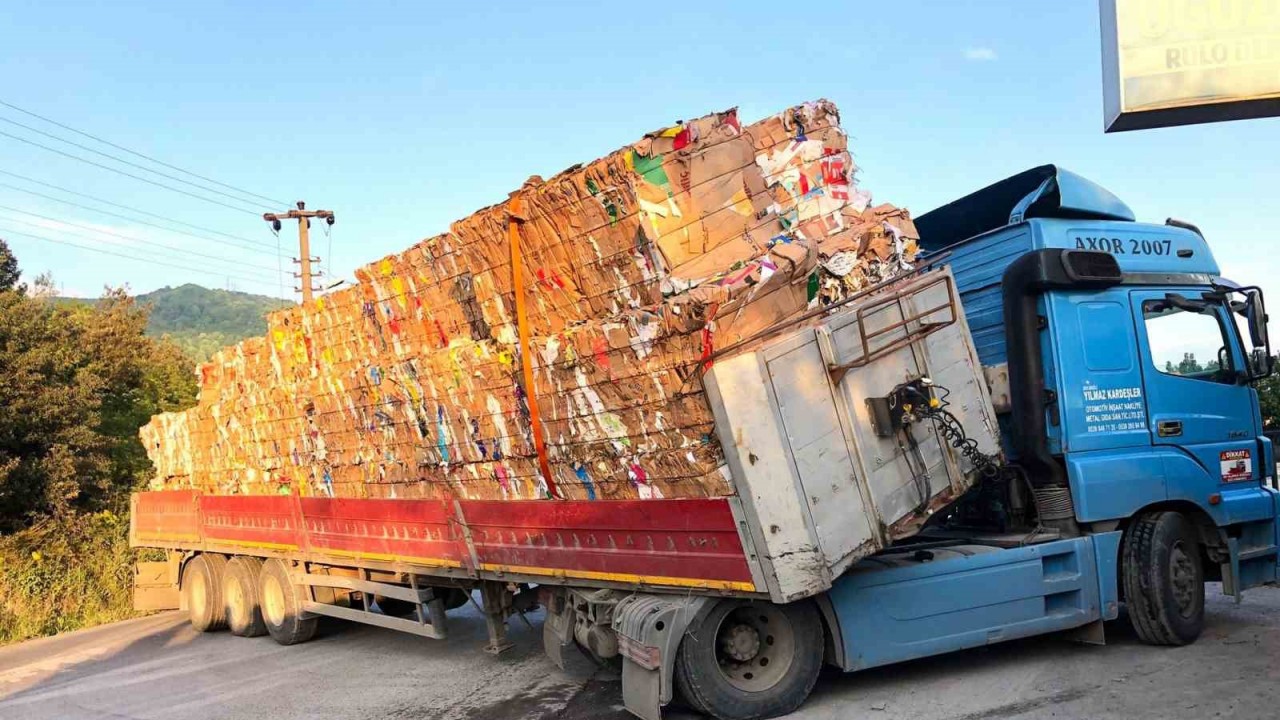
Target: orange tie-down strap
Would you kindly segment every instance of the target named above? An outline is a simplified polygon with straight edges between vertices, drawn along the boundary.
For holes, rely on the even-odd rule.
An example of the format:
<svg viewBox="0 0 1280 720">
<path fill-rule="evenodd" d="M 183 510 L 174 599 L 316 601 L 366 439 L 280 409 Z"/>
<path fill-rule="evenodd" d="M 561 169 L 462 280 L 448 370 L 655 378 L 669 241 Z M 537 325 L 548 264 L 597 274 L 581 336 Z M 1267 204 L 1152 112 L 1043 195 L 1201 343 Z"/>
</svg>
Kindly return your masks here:
<svg viewBox="0 0 1280 720">
<path fill-rule="evenodd" d="M 519 194 L 513 194 L 508 205 L 508 231 L 520 355 L 522 364 L 525 398 L 529 411 L 530 424 L 540 469 L 549 494 L 554 498 L 560 496 L 550 469 L 536 394 L 535 378 L 533 370 L 529 327 L 525 299 L 524 270 L 520 246 L 520 227 L 525 220 L 521 213 L 522 203 Z"/>
</svg>

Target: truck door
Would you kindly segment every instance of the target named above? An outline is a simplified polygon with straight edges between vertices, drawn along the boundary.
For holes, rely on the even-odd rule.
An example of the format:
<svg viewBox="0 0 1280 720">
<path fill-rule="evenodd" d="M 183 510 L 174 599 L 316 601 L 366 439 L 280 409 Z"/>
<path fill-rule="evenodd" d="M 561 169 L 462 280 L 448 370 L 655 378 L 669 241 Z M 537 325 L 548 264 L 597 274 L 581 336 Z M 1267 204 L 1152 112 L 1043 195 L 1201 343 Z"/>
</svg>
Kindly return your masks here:
<svg viewBox="0 0 1280 720">
<path fill-rule="evenodd" d="M 1236 328 L 1222 302 L 1203 300 L 1203 287 L 1136 291 L 1130 293 L 1142 362 L 1142 371 L 1150 434 L 1154 446 L 1175 446 L 1188 460 L 1168 455 L 1163 463 L 1169 499 L 1185 498 L 1205 507 L 1216 504 L 1209 496 L 1220 495 L 1221 507 L 1209 508 L 1221 521 L 1236 522 L 1267 517 L 1271 511 L 1269 499 L 1262 490 L 1253 392 L 1245 380 L 1243 351 L 1235 334 Z"/>
</svg>

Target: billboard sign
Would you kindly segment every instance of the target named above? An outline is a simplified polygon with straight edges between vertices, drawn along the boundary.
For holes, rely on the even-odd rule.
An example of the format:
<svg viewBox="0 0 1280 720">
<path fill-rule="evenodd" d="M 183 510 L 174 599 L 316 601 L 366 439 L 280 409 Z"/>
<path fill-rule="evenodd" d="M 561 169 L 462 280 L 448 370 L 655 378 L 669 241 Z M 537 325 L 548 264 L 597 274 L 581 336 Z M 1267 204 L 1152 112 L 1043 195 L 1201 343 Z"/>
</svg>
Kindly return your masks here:
<svg viewBox="0 0 1280 720">
<path fill-rule="evenodd" d="M 1100 0 L 1103 50 L 1104 99 L 1104 124 L 1107 132 L 1280 115 L 1280 0 Z"/>
</svg>

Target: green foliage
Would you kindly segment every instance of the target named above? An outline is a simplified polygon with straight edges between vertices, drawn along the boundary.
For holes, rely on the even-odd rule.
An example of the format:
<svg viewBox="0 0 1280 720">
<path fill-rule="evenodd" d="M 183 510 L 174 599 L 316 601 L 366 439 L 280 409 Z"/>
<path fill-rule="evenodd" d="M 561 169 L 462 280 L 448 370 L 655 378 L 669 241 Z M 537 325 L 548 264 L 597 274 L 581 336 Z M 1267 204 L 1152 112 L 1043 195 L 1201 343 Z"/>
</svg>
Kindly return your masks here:
<svg viewBox="0 0 1280 720">
<path fill-rule="evenodd" d="M 179 347 L 190 357 L 199 362 L 206 360 L 217 350 L 246 338 L 264 334 L 266 330 L 265 315 L 269 312 L 290 306 L 288 301 L 246 293 L 209 289 L 191 283 L 174 288 L 166 288 L 138 296 L 136 301 L 151 307 L 150 320 L 147 327 L 148 334 L 157 337 L 166 337 Z"/>
<path fill-rule="evenodd" d="M 165 288 L 136 296 L 135 301 L 151 310 L 146 332 L 153 337 L 166 338 L 196 362 L 204 362 L 216 351 L 250 337 L 263 335 L 266 331 L 266 315 L 270 312 L 291 306 L 290 302 L 266 296 L 206 288 L 191 283 L 175 288 Z M 94 301 L 77 298 L 58 297 L 52 300 L 59 305 L 92 305 Z"/>
<path fill-rule="evenodd" d="M 13 532 L 41 517 L 121 507 L 129 491 L 147 478 L 151 469 L 137 436 L 138 428 L 155 413 L 190 406 L 197 392 L 191 364 L 174 345 L 145 336 L 147 310 L 121 292 L 110 292 L 96 305 L 55 304 L 9 291 L 0 293 L 0 532 Z"/>
<path fill-rule="evenodd" d="M 61 632 L 126 618 L 131 615 L 131 590 L 134 555 L 127 542 L 128 520 L 105 510 L 100 513 L 72 515 L 42 521 L 16 534 L 0 538 L 0 644 Z"/>
<path fill-rule="evenodd" d="M 1270 431 L 1280 430 L 1280 375 L 1273 375 L 1254 384 L 1259 396 L 1261 413 L 1264 429 Z"/>
<path fill-rule="evenodd" d="M 1213 360 L 1206 363 L 1202 364 L 1197 360 L 1194 353 L 1184 353 L 1182 360 L 1176 365 L 1170 361 L 1166 361 L 1165 370 L 1166 373 L 1181 375 L 1193 375 L 1216 371 L 1220 369 L 1221 365 L 1217 360 Z"/>
<path fill-rule="evenodd" d="M 0 237 L 0 291 L 15 290 L 19 288 L 18 284 L 20 272 L 16 258 L 12 253 L 4 240 Z"/>
<path fill-rule="evenodd" d="M 136 434 L 155 413 L 190 407 L 197 397 L 193 363 L 173 342 L 148 336 L 149 308 L 119 291 L 109 291 L 97 302 L 65 302 L 49 297 L 50 282 L 38 279 L 31 289 L 0 289 L 0 644 L 131 616 L 131 585 L 134 554 L 126 542 L 128 494 L 150 478 L 153 469 Z"/>
</svg>

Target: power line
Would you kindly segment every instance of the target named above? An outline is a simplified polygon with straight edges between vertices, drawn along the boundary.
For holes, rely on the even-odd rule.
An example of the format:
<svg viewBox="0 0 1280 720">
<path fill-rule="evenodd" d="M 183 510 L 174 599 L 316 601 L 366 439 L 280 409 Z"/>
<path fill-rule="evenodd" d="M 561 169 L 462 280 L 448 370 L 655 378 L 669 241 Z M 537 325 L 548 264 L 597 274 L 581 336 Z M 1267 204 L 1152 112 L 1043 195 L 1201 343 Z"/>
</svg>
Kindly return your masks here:
<svg viewBox="0 0 1280 720">
<path fill-rule="evenodd" d="M 69 140 L 20 122 L 0 116 L 0 121 L 72 146 L 128 166 L 186 185 L 230 199 L 236 202 L 265 207 L 274 207 L 255 201 L 243 198 L 171 175 L 93 148 L 86 145 Z"/>
<path fill-rule="evenodd" d="M 144 154 L 64 124 L 29 110 L 22 108 L 0 99 L 0 105 L 25 114 L 61 128 L 157 164 L 241 193 L 250 196 L 265 200 L 277 206 L 289 205 L 288 203 L 245 190 L 241 188 L 218 181 Z"/>
<path fill-rule="evenodd" d="M 254 246 L 241 243 L 234 243 L 176 229 L 170 228 L 143 220 L 85 205 L 53 196 L 33 191 L 6 183 L 0 183 L 0 187 L 6 188 L 83 209 L 170 232 L 219 243 L 223 243 L 247 249 L 251 251 L 267 255 L 278 254 L 278 249 L 275 253 Z M 171 222 L 224 235 L 227 234 L 193 225 L 152 213 L 74 192 L 51 186 L 63 191 L 82 196 L 110 205 L 124 208 L 142 214 L 162 219 Z M 0 173 L 22 177 L 15 174 L 0 170 Z M 39 183 L 44 185 L 48 183 Z"/>
<path fill-rule="evenodd" d="M 272 276 L 278 271 L 266 266 L 242 263 L 230 258 L 205 253 L 121 234 L 98 228 L 5 206 L 0 204 L 0 210 L 19 213 L 62 225 L 79 228 L 141 244 L 153 246 L 183 253 L 189 255 L 226 263 L 236 264 L 243 268 L 259 272 L 268 277 Z M 92 240 L 99 239 L 56 228 L 50 228 L 16 218 L 9 218 L 10 220 L 41 229 L 58 231 L 74 236 Z"/>
<path fill-rule="evenodd" d="M 154 213 L 73 190 L 9 171 L 0 169 L 0 173 L 28 182 L 111 206 L 148 216 L 164 220 L 171 223 L 207 232 L 227 238 L 268 247 L 270 244 L 202 226 L 189 223 L 163 215 Z M 22 192 L 32 192 L 26 190 Z"/>
<path fill-rule="evenodd" d="M 236 275 L 206 268 L 200 268 L 166 262 L 158 260 L 119 253 L 95 247 L 86 246 L 66 241 L 0 227 L 1 232 L 72 247 L 84 250 L 131 260 L 138 262 L 174 268 L 219 277 L 229 277 L 246 282 L 260 284 L 266 284 L 263 280 Z"/>
<path fill-rule="evenodd" d="M 161 183 L 96 162 L 4 131 L 0 131 L 0 136 L 4 136 L 90 165 L 161 188 L 230 209 L 258 216 L 257 212 L 241 207 L 235 206 Z"/>
<path fill-rule="evenodd" d="M 280 286 L 279 291 L 281 297 L 285 297 L 284 288 L 283 251 L 282 253 L 280 233 L 273 229 L 273 234 L 275 235 L 277 252 L 276 254 L 279 271 L 278 277 Z"/>
</svg>

